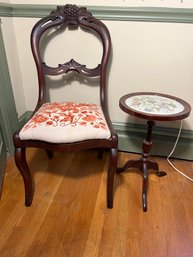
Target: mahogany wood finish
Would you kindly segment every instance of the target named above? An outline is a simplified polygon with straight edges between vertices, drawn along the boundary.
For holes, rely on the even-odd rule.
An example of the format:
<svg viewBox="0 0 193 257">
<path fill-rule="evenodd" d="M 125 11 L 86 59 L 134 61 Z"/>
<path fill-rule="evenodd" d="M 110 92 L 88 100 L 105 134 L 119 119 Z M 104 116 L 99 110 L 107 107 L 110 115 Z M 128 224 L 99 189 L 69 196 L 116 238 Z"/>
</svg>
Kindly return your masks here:
<svg viewBox="0 0 193 257">
<path fill-rule="evenodd" d="M 150 169 L 154 170 L 156 175 L 160 177 L 167 175 L 165 171 L 160 171 L 157 163 L 150 160 L 149 158 L 149 154 L 151 150 L 152 146 L 152 134 L 153 126 L 156 124 L 155 121 L 169 121 L 180 120 L 185 118 L 189 116 L 191 110 L 191 106 L 183 100 L 176 97 L 164 94 L 149 92 L 139 92 L 128 94 L 122 97 L 119 102 L 120 108 L 125 112 L 131 115 L 147 120 L 147 132 L 146 137 L 143 142 L 142 149 L 142 157 L 137 160 L 129 160 L 125 163 L 123 167 L 117 168 L 117 173 L 121 173 L 129 168 L 137 168 L 141 172 L 143 177 L 142 194 L 142 202 L 143 210 L 147 212 L 147 200 L 148 180 L 148 170 Z M 181 103 L 184 107 L 183 111 L 175 114 L 162 115 L 156 114 L 147 113 L 138 111 L 131 108 L 126 104 L 126 100 L 130 97 L 138 95 L 156 95 L 169 98 L 177 101 Z"/>
<path fill-rule="evenodd" d="M 33 181 L 26 159 L 26 153 L 25 149 L 28 147 L 44 148 L 46 151 L 49 158 L 53 157 L 53 151 L 66 152 L 78 151 L 93 148 L 99 149 L 99 157 L 102 157 L 102 149 L 106 149 L 110 150 L 110 158 L 107 179 L 107 208 L 113 208 L 113 185 L 114 175 L 117 164 L 117 150 L 118 140 L 117 135 L 112 125 L 108 112 L 106 80 L 107 80 L 107 69 L 111 48 L 111 41 L 109 32 L 106 26 L 99 20 L 92 16 L 93 15 L 84 8 L 80 8 L 75 5 L 68 5 L 56 7 L 58 8 L 51 12 L 50 15 L 37 22 L 33 28 L 31 34 L 31 46 L 34 59 L 36 64 L 39 84 L 39 95 L 35 112 L 47 101 L 46 96 L 46 75 L 50 75 L 55 76 L 68 73 L 73 71 L 80 75 L 87 77 L 100 77 L 100 103 L 106 120 L 111 133 L 110 139 L 101 139 L 87 140 L 80 142 L 63 144 L 50 143 L 42 141 L 30 140 L 21 140 L 19 137 L 19 130 L 13 135 L 13 139 L 15 146 L 15 161 L 17 166 L 23 177 L 25 189 L 25 205 L 30 207 L 33 197 Z M 94 32 L 100 37 L 103 47 L 103 52 L 100 64 L 96 68 L 90 69 L 83 65 L 72 59 L 63 64 L 59 64 L 58 67 L 49 67 L 42 61 L 40 51 L 40 39 L 45 32 L 51 28 L 59 29 L 62 26 L 72 26 L 74 29 L 83 28 L 89 32 L 93 33 Z"/>
</svg>

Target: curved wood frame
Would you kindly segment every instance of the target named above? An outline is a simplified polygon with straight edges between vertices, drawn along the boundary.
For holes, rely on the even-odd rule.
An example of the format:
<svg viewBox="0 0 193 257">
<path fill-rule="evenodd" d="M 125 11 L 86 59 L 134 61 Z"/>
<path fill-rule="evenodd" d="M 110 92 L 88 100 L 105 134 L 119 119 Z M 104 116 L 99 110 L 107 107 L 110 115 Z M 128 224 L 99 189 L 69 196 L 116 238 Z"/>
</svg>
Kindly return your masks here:
<svg viewBox="0 0 193 257">
<path fill-rule="evenodd" d="M 106 120 L 112 136 L 108 139 L 101 139 L 87 140 L 80 142 L 63 144 L 50 143 L 42 141 L 32 140 L 21 140 L 19 137 L 19 130 L 13 135 L 13 139 L 15 147 L 15 161 L 18 168 L 23 177 L 25 189 L 25 202 L 26 206 L 30 206 L 33 198 L 33 183 L 30 171 L 26 160 L 25 147 L 34 147 L 46 149 L 49 158 L 53 156 L 52 151 L 67 152 L 76 151 L 93 148 L 99 148 L 99 157 L 101 157 L 101 149 L 110 149 L 110 155 L 108 172 L 107 177 L 107 208 L 113 208 L 113 187 L 114 175 L 117 165 L 117 153 L 118 137 L 113 127 L 108 113 L 107 94 L 106 82 L 107 78 L 107 69 L 111 47 L 111 41 L 109 32 L 106 26 L 99 20 L 94 17 L 84 8 L 80 8 L 75 5 L 66 5 L 57 7 L 57 10 L 52 11 L 49 16 L 46 17 L 37 22 L 33 28 L 31 34 L 31 47 L 37 70 L 39 86 L 39 94 L 37 104 L 34 113 L 46 102 L 46 86 L 45 75 L 51 75 L 55 76 L 57 75 L 66 74 L 70 71 L 74 71 L 81 75 L 88 77 L 93 77 L 100 76 L 100 103 Z M 49 29 L 54 27 L 58 28 L 61 26 L 72 26 L 76 28 L 81 27 L 89 31 L 95 31 L 100 36 L 103 47 L 103 52 L 101 62 L 96 68 L 92 69 L 87 68 L 86 65 L 80 64 L 76 61 L 72 59 L 70 61 L 63 64 L 59 64 L 58 67 L 49 67 L 43 62 L 40 56 L 40 47 L 39 47 L 41 36 Z"/>
</svg>

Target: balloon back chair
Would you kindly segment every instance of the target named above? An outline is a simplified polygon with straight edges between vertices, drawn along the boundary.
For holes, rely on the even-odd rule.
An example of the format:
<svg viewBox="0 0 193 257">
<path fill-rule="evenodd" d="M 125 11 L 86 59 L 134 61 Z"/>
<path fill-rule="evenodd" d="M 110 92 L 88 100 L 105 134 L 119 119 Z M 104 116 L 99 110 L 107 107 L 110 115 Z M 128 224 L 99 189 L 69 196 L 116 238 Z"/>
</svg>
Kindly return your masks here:
<svg viewBox="0 0 193 257">
<path fill-rule="evenodd" d="M 109 150 L 109 164 L 107 174 L 107 208 L 113 208 L 113 184 L 117 163 L 117 150 L 118 140 L 117 135 L 113 128 L 108 112 L 107 95 L 107 69 L 111 47 L 111 41 L 109 32 L 106 26 L 100 20 L 96 18 L 85 8 L 74 5 L 66 5 L 64 6 L 59 6 L 46 17 L 38 21 L 33 28 L 31 34 L 31 47 L 37 70 L 39 89 L 39 94 L 36 107 L 31 118 L 27 122 L 22 129 L 13 134 L 13 138 L 15 149 L 15 162 L 23 178 L 25 191 L 25 205 L 29 207 L 32 203 L 34 192 L 34 183 L 26 159 L 26 147 L 32 147 L 45 149 L 49 158 L 53 158 L 53 151 L 64 152 L 70 152 L 91 149 L 97 149 L 99 158 L 101 158 L 105 150 Z M 40 41 L 42 35 L 52 29 L 57 30 L 62 27 L 66 28 L 79 29 L 96 34 L 97 40 L 100 39 L 102 47 L 102 52 L 100 64 L 95 68 L 87 68 L 87 66 L 79 63 L 73 59 L 66 62 L 55 67 L 48 66 L 42 59 Z M 56 102 L 47 101 L 46 77 L 59 75 L 68 76 L 68 72 L 74 72 L 80 76 L 90 78 L 99 77 L 99 104 L 68 101 Z M 86 43 L 83 47 L 79 45 L 80 51 L 86 50 Z M 86 94 L 82 87 L 78 93 Z"/>
</svg>

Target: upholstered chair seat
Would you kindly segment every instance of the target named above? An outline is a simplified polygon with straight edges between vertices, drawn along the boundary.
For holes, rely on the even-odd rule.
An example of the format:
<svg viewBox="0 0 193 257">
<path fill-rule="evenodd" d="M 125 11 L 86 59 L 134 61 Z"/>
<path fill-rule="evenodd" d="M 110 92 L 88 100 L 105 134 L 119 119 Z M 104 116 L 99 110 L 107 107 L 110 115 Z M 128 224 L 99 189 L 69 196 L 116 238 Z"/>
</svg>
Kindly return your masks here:
<svg viewBox="0 0 193 257">
<path fill-rule="evenodd" d="M 69 102 L 63 103 L 59 103 L 56 102 L 52 103 L 44 103 L 41 107 L 32 117 L 25 125 L 22 129 L 19 134 L 19 138 L 22 140 L 38 140 L 53 143 L 71 143 L 85 140 L 94 139 L 106 139 L 110 138 L 111 134 L 107 124 L 100 106 L 95 104 L 77 103 Z"/>
</svg>

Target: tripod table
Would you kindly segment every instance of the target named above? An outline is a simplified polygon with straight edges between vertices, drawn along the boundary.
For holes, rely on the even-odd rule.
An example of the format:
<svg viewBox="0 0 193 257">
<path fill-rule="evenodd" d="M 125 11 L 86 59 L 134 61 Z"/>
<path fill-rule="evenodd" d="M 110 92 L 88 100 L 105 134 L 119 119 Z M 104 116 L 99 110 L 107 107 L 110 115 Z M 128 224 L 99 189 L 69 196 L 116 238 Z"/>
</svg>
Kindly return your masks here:
<svg viewBox="0 0 193 257">
<path fill-rule="evenodd" d="M 156 175 L 161 177 L 166 175 L 166 172 L 160 171 L 157 163 L 150 160 L 149 155 L 150 151 L 152 147 L 152 131 L 156 121 L 173 121 L 180 120 L 184 119 L 190 115 L 191 107 L 188 103 L 181 99 L 176 97 L 164 94 L 151 92 L 137 92 L 135 93 L 127 94 L 121 97 L 119 103 L 120 108 L 125 112 L 133 116 L 147 120 L 147 133 L 142 145 L 142 157 L 137 160 L 128 160 L 123 167 L 117 167 L 117 173 L 121 173 L 129 168 L 138 168 L 141 173 L 143 177 L 142 196 L 142 201 L 143 211 L 147 211 L 147 197 L 148 175 L 148 170 L 150 169 L 154 170 Z"/>
</svg>

